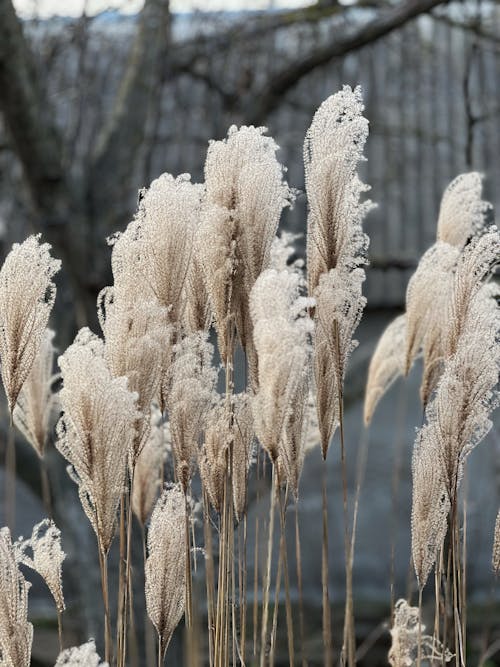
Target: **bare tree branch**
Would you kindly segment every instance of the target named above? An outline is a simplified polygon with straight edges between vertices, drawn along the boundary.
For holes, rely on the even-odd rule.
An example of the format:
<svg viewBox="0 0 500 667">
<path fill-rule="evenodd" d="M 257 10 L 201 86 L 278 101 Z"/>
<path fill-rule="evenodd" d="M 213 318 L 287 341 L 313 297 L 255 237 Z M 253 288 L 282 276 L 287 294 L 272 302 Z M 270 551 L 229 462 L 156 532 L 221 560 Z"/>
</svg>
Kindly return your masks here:
<svg viewBox="0 0 500 667">
<path fill-rule="evenodd" d="M 326 64 L 335 58 L 341 57 L 350 52 L 372 43 L 420 15 L 428 12 L 438 5 L 444 4 L 447 0 L 406 0 L 397 5 L 380 12 L 376 18 L 357 29 L 353 33 L 342 36 L 335 36 L 334 41 L 326 46 L 317 48 L 307 55 L 301 53 L 297 60 L 291 63 L 287 63 L 279 72 L 267 80 L 264 87 L 253 94 L 253 104 L 245 105 L 248 110 L 246 115 L 247 121 L 256 124 L 261 124 L 278 105 L 283 95 L 297 83 L 303 77 L 316 68 Z"/>
<path fill-rule="evenodd" d="M 145 137 L 147 120 L 154 104 L 160 101 L 158 82 L 160 78 L 160 64 L 170 45 L 170 21 L 169 0 L 146 0 L 145 4 L 140 16 L 138 30 L 125 75 L 123 79 L 113 108 L 102 133 L 98 140 L 91 170 L 90 192 L 91 206 L 90 214 L 92 218 L 99 217 L 110 230 L 123 222 L 123 216 L 129 215 L 127 198 L 124 193 L 130 185 L 130 175 Z M 120 210 L 120 201 L 126 210 Z"/>
<path fill-rule="evenodd" d="M 66 196 L 66 179 L 62 164 L 62 145 L 37 77 L 32 55 L 25 41 L 21 25 L 18 20 L 11 0 L 0 0 L 0 107 L 11 135 L 15 149 L 21 161 L 34 203 L 43 215 L 51 217 L 58 214 L 53 204 Z"/>
</svg>

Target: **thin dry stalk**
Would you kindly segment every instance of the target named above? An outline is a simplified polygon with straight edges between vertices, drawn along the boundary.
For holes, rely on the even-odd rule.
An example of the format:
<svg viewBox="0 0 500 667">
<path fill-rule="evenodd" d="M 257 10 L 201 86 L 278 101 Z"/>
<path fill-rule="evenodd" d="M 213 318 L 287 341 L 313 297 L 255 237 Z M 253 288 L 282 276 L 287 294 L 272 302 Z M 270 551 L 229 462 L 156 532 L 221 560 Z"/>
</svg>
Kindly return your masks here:
<svg viewBox="0 0 500 667">
<path fill-rule="evenodd" d="M 322 576 L 322 624 L 324 655 L 324 663 L 325 667 L 330 667 L 333 662 L 331 620 L 331 613 L 329 587 L 329 562 L 328 555 L 329 551 L 328 536 L 328 512 L 327 489 L 327 463 L 325 458 L 322 462 L 322 564 L 321 568 Z"/>
<path fill-rule="evenodd" d="M 296 564 L 297 587 L 298 591 L 299 615 L 300 648 L 301 663 L 303 667 L 307 667 L 305 648 L 304 614 L 303 597 L 302 566 L 300 532 L 299 519 L 299 510 L 298 501 L 295 504 L 295 542 Z"/>
<path fill-rule="evenodd" d="M 207 602 L 207 624 L 209 652 L 209 665 L 212 667 L 214 663 L 214 625 L 215 621 L 214 616 L 214 574 L 213 553 L 212 536 L 209 513 L 210 509 L 209 502 L 206 491 L 203 489 L 203 519 L 204 535 L 205 571 Z"/>
<path fill-rule="evenodd" d="M 280 537 L 280 550 L 282 553 L 283 569 L 285 588 L 286 614 L 287 632 L 289 664 L 293 667 L 294 663 L 294 642 L 293 623 L 292 608 L 290 594 L 290 589 L 287 554 L 286 533 L 286 499 L 282 499 L 281 487 L 279 484 L 278 493 L 279 503 L 280 525 L 281 534 Z"/>
<path fill-rule="evenodd" d="M 272 471 L 271 493 L 269 514 L 268 533 L 267 549 L 266 566 L 262 588 L 263 592 L 263 604 L 261 626 L 261 640 L 260 663 L 260 667 L 265 667 L 266 663 L 269 604 L 270 585 L 273 547 L 274 521 L 277 488 L 276 473 L 275 466 L 273 466 Z"/>
</svg>

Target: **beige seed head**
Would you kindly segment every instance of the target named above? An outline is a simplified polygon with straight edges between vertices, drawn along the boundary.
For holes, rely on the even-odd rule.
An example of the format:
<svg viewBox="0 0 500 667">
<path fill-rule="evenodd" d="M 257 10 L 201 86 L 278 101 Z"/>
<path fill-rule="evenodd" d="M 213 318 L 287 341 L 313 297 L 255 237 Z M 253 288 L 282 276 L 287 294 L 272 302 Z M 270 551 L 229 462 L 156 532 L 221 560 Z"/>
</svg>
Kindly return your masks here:
<svg viewBox="0 0 500 667">
<path fill-rule="evenodd" d="M 105 362 L 103 341 L 86 329 L 81 329 L 73 343 L 59 359 L 63 383 L 60 397 L 63 413 L 57 428 L 58 439 L 55 445 L 71 465 L 70 471 L 73 479 L 78 484 L 80 500 L 98 538 L 103 554 L 107 554 L 114 535 L 117 510 L 125 484 L 127 461 L 133 450 L 133 445 L 136 435 L 135 426 L 139 417 L 136 407 L 137 395 L 128 390 L 126 377 L 113 378 Z"/>
<path fill-rule="evenodd" d="M 249 360 L 252 382 L 256 372 L 248 298 L 251 290 L 259 274 L 269 266 L 271 249 L 282 209 L 290 203 L 293 196 L 283 178 L 283 169 L 276 158 L 277 145 L 270 137 L 264 136 L 265 128 L 245 127 L 237 128 L 233 126 L 229 130 L 226 140 L 210 142 L 205 165 L 206 196 L 198 245 L 198 255 L 204 269 L 205 280 L 213 311 L 222 359 L 226 361 L 231 345 L 230 327 L 235 326 Z"/>
<path fill-rule="evenodd" d="M 213 348 L 204 332 L 196 332 L 184 338 L 174 349 L 174 360 L 169 370 L 169 389 L 167 403 L 174 459 L 178 479 L 186 493 L 198 454 L 198 439 L 204 427 L 206 417 L 214 400 L 214 391 L 217 373 L 212 364 Z"/>
<path fill-rule="evenodd" d="M 309 340 L 312 329 L 312 322 L 306 312 L 313 302 L 309 299 L 299 295 L 301 284 L 300 276 L 294 272 L 269 269 L 258 278 L 252 291 L 250 300 L 254 331 L 254 342 L 258 357 L 258 391 L 253 400 L 254 425 L 256 434 L 274 464 L 281 458 L 287 481 L 295 488 L 298 482 L 303 454 L 303 437 L 296 438 L 302 430 L 308 394 L 311 352 Z"/>
<path fill-rule="evenodd" d="M 392 641 L 388 657 L 391 667 L 411 667 L 417 664 L 418 656 L 418 647 L 420 642 L 421 660 L 430 660 L 432 664 L 452 661 L 453 655 L 435 637 L 425 634 L 425 626 L 419 622 L 419 607 L 412 607 L 403 598 L 396 602 L 394 613 L 393 626 L 390 631 Z"/>
<path fill-rule="evenodd" d="M 1 528 L 0 533 L 0 650 L 1 664 L 7 667 L 29 667 L 31 660 L 31 650 L 33 635 L 33 626 L 28 621 L 28 593 L 30 586 L 19 569 L 16 559 L 15 551 L 8 528 Z"/>
<path fill-rule="evenodd" d="M 160 643 L 160 653 L 164 656 L 172 635 L 183 615 L 185 606 L 185 580 L 186 568 L 185 525 L 186 517 L 184 492 L 180 484 L 163 491 L 154 508 L 149 526 L 147 541 L 148 555 L 145 566 L 145 594 L 148 615 L 157 631 Z"/>
<path fill-rule="evenodd" d="M 449 280 L 461 251 L 455 247 L 439 240 L 423 255 L 415 272 L 409 282 L 406 297 L 406 308 L 407 326 L 405 364 L 405 374 L 408 374 L 414 360 L 420 351 L 426 335 L 430 329 L 439 325 L 439 320 L 443 317 L 442 306 L 442 295 L 446 293 L 449 288 Z"/>
<path fill-rule="evenodd" d="M 12 414 L 20 391 L 30 372 L 43 340 L 45 329 L 56 297 L 56 289 L 53 278 L 61 266 L 60 261 L 51 257 L 49 244 L 40 244 L 40 235 L 28 237 L 22 244 L 14 244 L 0 271 L 0 354 L 2 379 L 7 397 L 10 413 Z"/>
<path fill-rule="evenodd" d="M 101 662 L 99 656 L 96 651 L 95 643 L 93 639 L 77 647 L 73 647 L 66 649 L 59 654 L 56 662 L 55 667 L 109 667 L 108 662 Z"/>
<path fill-rule="evenodd" d="M 469 172 L 457 176 L 447 187 L 442 198 L 437 226 L 437 240 L 442 241 L 462 249 L 470 237 L 481 233 L 485 224 L 485 218 L 492 205 L 481 199 L 482 189 L 482 175 L 477 172 Z"/>
<path fill-rule="evenodd" d="M 171 445 L 168 425 L 163 422 L 161 411 L 157 407 L 153 407 L 151 413 L 149 434 L 144 446 L 137 459 L 135 470 L 131 502 L 133 511 L 140 523 L 144 526 L 157 498 L 161 485 L 162 471 Z"/>
<path fill-rule="evenodd" d="M 66 556 L 61 546 L 61 533 L 52 520 L 46 519 L 34 526 L 31 538 L 26 540 L 21 538 L 14 545 L 21 563 L 36 571 L 44 580 L 54 599 L 57 609 L 61 613 L 65 610 L 65 606 L 62 583 L 62 564 Z"/>
<path fill-rule="evenodd" d="M 404 373 L 405 363 L 406 317 L 403 313 L 390 322 L 381 335 L 371 359 L 369 368 L 365 394 L 364 411 L 364 423 L 368 426 L 371 420 L 378 402 L 398 377 Z"/>
<path fill-rule="evenodd" d="M 14 423 L 34 449 L 40 458 L 44 456 L 45 446 L 51 425 L 51 419 L 58 406 L 58 396 L 53 389 L 55 384 L 59 378 L 58 374 L 53 373 L 55 349 L 52 343 L 54 332 L 46 328 L 42 341 L 31 370 L 19 394 L 13 416 Z"/>
</svg>

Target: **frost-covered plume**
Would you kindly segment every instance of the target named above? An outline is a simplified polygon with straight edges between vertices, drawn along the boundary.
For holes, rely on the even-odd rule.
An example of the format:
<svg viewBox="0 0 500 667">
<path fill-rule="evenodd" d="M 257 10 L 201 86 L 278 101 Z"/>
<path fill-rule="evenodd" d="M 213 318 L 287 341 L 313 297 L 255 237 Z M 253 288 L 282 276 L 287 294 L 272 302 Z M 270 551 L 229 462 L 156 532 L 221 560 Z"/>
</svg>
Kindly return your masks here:
<svg viewBox="0 0 500 667">
<path fill-rule="evenodd" d="M 292 490 L 296 493 L 303 459 L 303 432 L 305 409 L 308 397 L 310 366 L 310 345 L 309 340 L 312 329 L 312 322 L 307 314 L 307 309 L 313 306 L 313 300 L 300 296 L 301 280 L 299 274 L 288 271 L 278 272 L 270 268 L 258 278 L 252 291 L 250 300 L 254 331 L 254 341 L 258 359 L 258 389 L 253 402 L 254 426 L 257 437 L 275 465 L 279 459 L 286 476 Z"/>
<path fill-rule="evenodd" d="M 178 479 L 186 493 L 193 471 L 193 466 L 197 458 L 199 436 L 204 427 L 206 417 L 214 399 L 214 391 L 217 375 L 216 369 L 212 366 L 213 347 L 208 341 L 205 332 L 196 332 L 184 338 L 174 349 L 174 360 L 169 371 L 169 387 L 167 404 L 172 442 L 172 448 Z"/>
<path fill-rule="evenodd" d="M 420 350 L 429 331 L 442 328 L 438 321 L 443 318 L 443 308 L 446 313 L 445 301 L 448 297 L 454 268 L 460 253 L 459 249 L 443 241 L 439 241 L 426 251 L 420 260 L 416 270 L 409 282 L 406 295 L 406 308 L 407 326 L 405 364 L 405 373 L 408 374 L 412 364 Z"/>
<path fill-rule="evenodd" d="M 95 641 L 92 639 L 87 642 L 77 647 L 68 648 L 61 652 L 56 661 L 55 667 L 109 667 L 108 662 L 101 662 L 96 650 Z"/>
<path fill-rule="evenodd" d="M 52 341 L 55 335 L 53 331 L 46 328 L 42 341 L 31 370 L 19 394 L 13 415 L 14 423 L 34 449 L 40 458 L 43 458 L 47 439 L 51 423 L 51 417 L 58 403 L 58 397 L 54 390 L 54 386 L 59 378 L 58 374 L 53 373 L 55 351 Z"/>
<path fill-rule="evenodd" d="M 314 364 L 317 395 L 317 406 L 324 458 L 338 420 L 339 396 L 347 362 L 353 347 L 352 336 L 361 316 L 365 301 L 361 294 L 361 285 L 364 278 L 363 266 L 367 261 L 368 238 L 362 229 L 363 218 L 372 207 L 370 200 L 362 201 L 360 196 L 370 188 L 360 181 L 357 171 L 363 156 L 364 145 L 368 134 L 368 121 L 362 114 L 364 108 L 360 88 L 353 90 L 347 85 L 340 92 L 329 97 L 318 109 L 307 133 L 304 145 L 305 180 L 309 206 L 307 244 L 308 293 L 317 300 L 315 313 L 318 324 L 315 335 Z"/>
<path fill-rule="evenodd" d="M 362 115 L 364 108 L 360 86 L 353 91 L 349 86 L 344 86 L 342 90 L 326 99 L 316 112 L 304 142 L 304 161 L 306 186 L 309 208 L 307 244 L 307 257 L 309 292 L 313 296 L 322 275 L 339 266 L 353 267 L 365 264 L 368 240 L 362 229 L 362 220 L 373 205 L 368 201 L 360 202 L 360 196 L 370 188 L 360 182 L 357 172 L 359 164 L 363 159 L 364 145 L 368 136 L 368 120 Z"/>
<path fill-rule="evenodd" d="M 28 621 L 28 593 L 30 585 L 25 579 L 18 567 L 15 550 L 11 540 L 11 536 L 8 528 L 1 528 L 0 533 L 0 664 L 6 667 L 29 667 L 31 660 L 31 650 L 33 635 L 33 626 Z"/>
<path fill-rule="evenodd" d="M 164 656 L 172 635 L 184 612 L 185 602 L 186 563 L 185 534 L 185 499 L 182 485 L 178 484 L 163 491 L 154 508 L 149 526 L 147 542 L 148 554 L 145 566 L 145 591 L 147 612 L 158 633 L 161 657 Z"/>
<path fill-rule="evenodd" d="M 457 265 L 453 280 L 450 311 L 448 314 L 447 329 L 445 340 L 445 355 L 449 356 L 455 353 L 460 338 L 469 319 L 469 310 L 475 303 L 475 297 L 483 287 L 484 283 L 491 277 L 494 267 L 500 263 L 500 233 L 496 227 L 491 227 L 486 233 L 471 242 L 464 250 Z"/>
<path fill-rule="evenodd" d="M 232 473 L 233 499 L 235 515 L 239 521 L 246 509 L 247 479 L 253 451 L 252 443 L 253 433 L 253 423 L 251 410 L 250 397 L 246 393 L 233 395 L 231 410 L 228 410 L 226 398 L 220 396 L 207 417 L 203 443 L 199 457 L 199 467 L 203 484 L 212 505 L 217 512 L 221 512 L 223 501 L 225 484 L 230 457 L 230 453 L 232 449 Z"/>
<path fill-rule="evenodd" d="M 234 434 L 233 441 L 233 460 L 232 479 L 233 503 L 235 516 L 238 521 L 242 518 L 247 508 L 248 474 L 253 460 L 254 448 L 254 426 L 251 401 L 249 393 L 241 393 L 234 396 L 233 421 Z"/>
<path fill-rule="evenodd" d="M 204 273 L 202 253 L 200 251 L 201 243 L 200 238 L 202 233 L 201 216 L 196 225 L 193 240 L 193 247 L 190 260 L 188 272 L 184 287 L 183 298 L 185 304 L 185 308 L 183 322 L 185 330 L 190 333 L 197 331 L 209 330 L 211 324 L 212 316 Z"/>
<path fill-rule="evenodd" d="M 170 447 L 170 436 L 168 423 L 164 423 L 161 412 L 158 407 L 153 407 L 151 413 L 149 434 L 145 444 L 137 459 L 131 500 L 132 504 L 132 510 L 140 522 L 144 526 L 156 500 L 161 484 L 162 472 Z"/>
<path fill-rule="evenodd" d="M 419 607 L 412 607 L 403 598 L 396 602 L 394 613 L 393 626 L 390 631 L 392 642 L 388 657 L 391 667 L 411 667 L 417 664 L 420 643 L 420 660 L 429 660 L 432 666 L 436 663 L 449 662 L 453 656 L 435 637 L 425 634 L 425 626 L 419 621 Z"/>
<path fill-rule="evenodd" d="M 106 555 L 113 539 L 117 509 L 124 488 L 128 455 L 131 454 L 136 433 L 135 425 L 139 416 L 136 407 L 136 395 L 128 390 L 126 377 L 113 378 L 105 362 L 103 341 L 86 329 L 81 329 L 74 342 L 59 359 L 63 382 L 60 398 L 64 413 L 57 426 L 58 439 L 56 445 L 63 456 L 69 461 L 71 476 L 78 485 L 81 503 L 96 533 L 102 554 Z"/>
<path fill-rule="evenodd" d="M 451 283 L 456 265 L 463 251 L 467 255 L 470 250 L 469 246 L 463 247 L 471 237 L 473 246 L 486 227 L 486 216 L 492 205 L 481 199 L 482 186 L 480 174 L 473 172 L 458 175 L 445 190 L 442 198 L 437 228 L 437 241 L 423 256 L 408 286 L 407 295 L 407 310 L 408 326 L 406 368 L 407 373 L 412 362 L 422 348 L 424 363 L 422 382 L 420 392 L 422 401 L 425 407 L 438 382 L 443 366 L 444 358 L 449 354 L 446 350 L 446 332 L 450 323 L 454 321 L 449 305 Z"/>
<path fill-rule="evenodd" d="M 315 292 L 316 298 L 316 322 L 314 342 L 315 349 L 314 364 L 316 382 L 317 402 L 322 444 L 323 457 L 326 458 L 328 446 L 339 416 L 339 400 L 342 393 L 347 365 L 351 354 L 358 344 L 353 335 L 361 319 L 366 300 L 362 293 L 362 284 L 365 279 L 365 271 L 360 268 L 349 270 L 345 267 L 339 267 L 331 270 L 320 277 L 319 284 Z"/>
<path fill-rule="evenodd" d="M 199 469 L 203 486 L 214 509 L 220 514 L 223 502 L 225 484 L 229 463 L 229 452 L 232 441 L 231 416 L 227 408 L 227 403 L 224 397 L 220 396 L 207 415 L 203 443 L 199 455 Z"/>
<path fill-rule="evenodd" d="M 287 269 L 290 270 L 303 271 L 304 267 L 304 259 L 297 257 L 292 261 L 293 256 L 296 254 L 297 250 L 294 244 L 303 234 L 294 234 L 286 231 L 282 231 L 279 235 L 274 238 L 271 248 L 271 253 L 270 268 L 280 271 Z"/>
<path fill-rule="evenodd" d="M 198 248 L 205 274 L 205 280 L 213 311 L 222 359 L 225 363 L 232 350 L 232 329 L 235 325 L 241 342 L 247 353 L 251 374 L 256 375 L 252 336 L 252 325 L 249 310 L 249 294 L 259 274 L 269 266 L 271 247 L 277 228 L 282 209 L 291 203 L 292 194 L 283 178 L 283 169 L 276 158 L 277 146 L 271 137 L 264 136 L 265 128 L 231 126 L 226 139 L 210 142 L 205 165 L 206 195 Z"/>
<path fill-rule="evenodd" d="M 52 520 L 45 519 L 33 527 L 31 538 L 27 539 L 20 538 L 14 545 L 18 559 L 23 564 L 37 572 L 44 580 L 54 599 L 58 612 L 61 613 L 65 610 L 65 606 L 62 583 L 62 564 L 66 556 L 61 546 L 61 533 Z"/>
<path fill-rule="evenodd" d="M 434 565 L 439 551 L 444 541 L 447 531 L 450 502 L 442 469 L 439 463 L 440 455 L 437 442 L 428 436 L 429 426 L 427 425 L 421 429 L 414 447 L 412 462 L 413 487 L 412 496 L 411 530 L 412 540 L 412 557 L 419 587 L 423 588 Z"/>
<path fill-rule="evenodd" d="M 406 314 L 396 316 L 384 330 L 371 357 L 366 388 L 364 407 L 364 419 L 365 425 L 369 425 L 378 402 L 397 378 L 404 373 L 406 329 Z"/>
<path fill-rule="evenodd" d="M 460 304 L 459 311 L 463 316 L 457 337 L 452 336 L 454 352 L 446 359 L 441 377 L 433 398 L 426 409 L 426 423 L 419 433 L 413 468 L 412 546 L 417 574 L 422 587 L 431 568 L 420 568 L 416 554 L 426 551 L 425 540 L 433 564 L 446 532 L 435 531 L 431 525 L 435 518 L 433 510 L 426 510 L 429 500 L 429 484 L 424 475 L 432 475 L 440 480 L 442 489 L 440 497 L 444 496 L 441 507 L 456 505 L 459 486 L 467 456 L 483 439 L 491 428 L 490 414 L 498 404 L 498 377 L 500 370 L 500 313 L 497 301 L 499 291 L 496 285 L 479 283 L 484 273 L 483 260 L 487 260 L 492 246 L 488 244 L 483 255 L 476 253 L 485 234 L 464 256 L 464 265 L 470 273 L 470 281 L 460 276 L 463 267 L 457 267 L 451 303 Z M 475 289 L 470 288 L 474 281 L 478 281 Z M 476 256 L 476 263 L 469 260 Z M 456 331 L 452 325 L 452 333 Z"/>
<path fill-rule="evenodd" d="M 458 175 L 447 187 L 442 197 L 437 227 L 437 240 L 446 242 L 460 249 L 464 247 L 470 237 L 480 234 L 484 230 L 486 216 L 491 209 L 491 204 L 481 199 L 482 191 L 482 175 L 477 172 L 469 172 Z"/>
<path fill-rule="evenodd" d="M 172 344 L 172 327 L 170 323 L 168 310 L 155 300 L 141 300 L 131 303 L 112 287 L 107 287 L 99 295 L 99 318 L 105 338 L 104 357 L 113 377 L 127 377 L 129 389 L 138 394 L 137 404 L 140 414 L 136 428 L 137 433 L 132 452 L 131 465 L 134 466 L 147 438 L 150 424 L 150 408 L 154 399 L 162 397 L 163 372 L 170 360 Z"/>
<path fill-rule="evenodd" d="M 163 174 L 151 183 L 150 187 L 143 192 L 137 215 L 140 231 L 139 236 L 142 243 L 142 251 L 141 262 L 144 274 L 154 294 L 160 303 L 169 309 L 172 322 L 180 322 L 185 305 L 182 298 L 184 287 L 193 253 L 194 236 L 200 216 L 203 186 L 191 183 L 189 174 L 184 174 L 175 178 L 169 174 Z"/>
<path fill-rule="evenodd" d="M 61 265 L 60 261 L 51 257 L 49 244 L 40 243 L 40 235 L 28 237 L 23 243 L 13 245 L 0 271 L 0 345 L 1 375 L 8 401 L 9 411 L 12 415 L 20 391 L 30 372 L 43 340 L 45 329 L 55 300 L 56 290 L 53 278 Z"/>
</svg>

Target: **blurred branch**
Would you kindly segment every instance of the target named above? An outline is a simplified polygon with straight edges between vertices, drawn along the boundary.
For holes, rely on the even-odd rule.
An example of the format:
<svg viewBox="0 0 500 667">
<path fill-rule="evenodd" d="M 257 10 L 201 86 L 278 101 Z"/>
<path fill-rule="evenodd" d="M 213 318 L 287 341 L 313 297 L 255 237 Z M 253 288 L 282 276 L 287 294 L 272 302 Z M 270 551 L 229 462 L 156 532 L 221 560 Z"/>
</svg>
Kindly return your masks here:
<svg viewBox="0 0 500 667">
<path fill-rule="evenodd" d="M 283 95 L 303 77 L 318 67 L 325 65 L 333 59 L 341 57 L 350 52 L 372 43 L 420 15 L 428 12 L 438 5 L 443 4 L 447 0 L 407 0 L 396 5 L 381 11 L 376 18 L 360 27 L 351 34 L 336 36 L 332 43 L 315 49 L 308 54 L 300 54 L 298 59 L 291 63 L 286 63 L 280 71 L 269 78 L 261 90 L 254 92 L 252 105 L 247 105 L 247 121 L 256 124 L 262 123 L 266 118 L 279 104 Z"/>
<path fill-rule="evenodd" d="M 39 83 L 32 55 L 25 41 L 21 25 L 18 20 L 11 0 L 0 0 L 0 105 L 17 153 L 21 161 L 34 203 L 42 213 L 50 218 L 54 215 L 54 202 L 65 196 L 66 187 L 65 174 L 62 165 L 62 145 L 60 137 L 52 121 L 53 117 L 47 107 L 47 102 Z"/>
<path fill-rule="evenodd" d="M 459 29 L 468 32 L 474 33 L 477 37 L 496 44 L 500 44 L 500 35 L 487 31 L 474 19 L 467 21 L 463 21 L 457 20 L 445 14 L 434 14 L 433 18 L 438 21 L 451 27 Z"/>
<path fill-rule="evenodd" d="M 91 165 L 90 218 L 104 221 L 105 228 L 112 229 L 123 222 L 123 217 L 129 215 L 127 198 L 123 196 L 130 183 L 130 176 L 145 137 L 147 120 L 152 111 L 153 105 L 161 103 L 158 87 L 162 57 L 170 46 L 170 19 L 169 0 L 147 0 L 140 15 L 139 26 L 126 71 L 109 118 L 97 142 L 97 147 Z M 117 210 L 121 202 L 125 209 Z"/>
<path fill-rule="evenodd" d="M 85 249 L 84 226 L 80 224 L 80 196 L 63 165 L 63 146 L 61 137 L 54 123 L 54 116 L 38 77 L 34 58 L 25 40 L 21 24 L 17 17 L 11 0 L 0 0 L 0 107 L 12 139 L 13 147 L 22 165 L 32 202 L 36 211 L 39 229 L 54 247 L 55 254 L 63 260 L 77 300 L 89 301 L 85 294 L 84 263 L 80 262 Z"/>
</svg>

